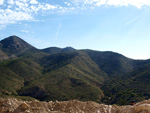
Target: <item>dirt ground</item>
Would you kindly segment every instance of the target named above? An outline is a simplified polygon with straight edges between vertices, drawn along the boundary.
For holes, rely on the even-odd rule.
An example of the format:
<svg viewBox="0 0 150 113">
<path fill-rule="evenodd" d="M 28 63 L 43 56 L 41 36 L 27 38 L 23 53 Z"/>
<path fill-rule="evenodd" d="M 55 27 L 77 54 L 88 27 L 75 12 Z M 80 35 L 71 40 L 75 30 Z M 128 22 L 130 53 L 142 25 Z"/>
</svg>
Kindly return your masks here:
<svg viewBox="0 0 150 113">
<path fill-rule="evenodd" d="M 41 102 L 36 100 L 34 101 L 22 101 L 12 98 L 8 98 L 6 99 L 0 98 L 0 113 L 150 113 L 150 100 L 146 100 L 142 102 L 138 103 L 134 105 L 121 106 L 113 105 L 109 105 L 99 104 L 91 101 L 83 102 L 77 100 L 73 100 L 60 102 Z"/>
</svg>

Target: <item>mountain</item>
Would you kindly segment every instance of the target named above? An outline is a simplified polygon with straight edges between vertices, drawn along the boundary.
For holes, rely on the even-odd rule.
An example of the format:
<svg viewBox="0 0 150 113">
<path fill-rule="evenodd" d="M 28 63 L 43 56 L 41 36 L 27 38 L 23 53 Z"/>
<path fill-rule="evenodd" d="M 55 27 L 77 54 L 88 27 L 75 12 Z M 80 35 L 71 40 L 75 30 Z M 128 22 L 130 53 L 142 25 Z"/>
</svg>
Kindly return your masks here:
<svg viewBox="0 0 150 113">
<path fill-rule="evenodd" d="M 65 47 L 67 48 L 63 48 L 62 51 L 63 52 L 71 52 L 77 50 L 71 47 Z"/>
<path fill-rule="evenodd" d="M 41 50 L 42 52 L 51 54 L 58 53 L 70 52 L 75 51 L 75 49 L 71 47 L 61 48 L 55 47 L 52 47 L 44 49 Z"/>
<path fill-rule="evenodd" d="M 43 49 L 41 50 L 42 52 L 52 54 L 59 53 L 63 50 L 61 48 L 55 47 L 51 47 L 49 48 Z"/>
<path fill-rule="evenodd" d="M 86 50 L 82 50 L 84 51 L 88 54 L 93 61 L 99 66 L 99 68 L 106 72 L 108 76 L 112 78 L 114 77 L 118 77 L 122 75 L 126 74 L 132 71 L 133 71 L 133 70 L 135 66 L 132 64 L 136 61 L 132 59 L 130 59 L 120 54 L 108 51 L 102 52 L 98 51 Z"/>
<path fill-rule="evenodd" d="M 150 97 L 150 86 L 148 82 L 150 79 L 150 60 L 136 60 L 133 65 L 136 67 L 134 70 L 120 78 L 111 79 L 107 81 L 104 84 L 102 88 L 102 89 L 104 92 L 105 96 L 102 101 L 106 103 L 115 104 L 128 104 L 128 102 L 132 100 L 136 100 L 141 101 L 145 99 L 149 99 Z"/>
<path fill-rule="evenodd" d="M 37 49 L 26 42 L 20 38 L 16 36 L 11 36 L 5 39 L 0 41 L 0 55 L 2 55 L 6 57 L 11 58 L 19 56 L 22 54 L 27 53 L 25 54 L 32 52 L 38 51 Z M 1 59 L 4 59 L 2 56 Z"/>
<path fill-rule="evenodd" d="M 24 87 L 20 90 L 18 91 L 19 95 L 30 96 L 37 98 L 41 100 L 68 100 L 76 98 L 76 99 L 85 100 L 91 99 L 95 101 L 99 101 L 99 98 L 103 96 L 103 94 L 100 88 L 99 89 L 100 84 L 102 84 L 104 80 L 104 73 L 98 69 L 97 65 L 86 56 L 86 54 L 78 52 L 71 52 L 73 53 L 68 52 L 70 53 L 65 53 L 53 54 L 40 59 L 40 64 L 43 68 L 43 77 L 35 80 L 34 82 Z M 33 93 L 33 89 L 34 90 L 39 93 Z M 83 62 L 82 59 L 86 59 Z M 89 62 L 89 65 L 85 65 L 88 64 Z M 39 94 L 41 95 L 36 95 Z"/>
<path fill-rule="evenodd" d="M 128 58 L 118 53 L 107 51 L 81 50 L 77 50 L 71 47 L 61 48 L 56 47 L 52 47 L 40 50 L 36 48 L 24 41 L 20 38 L 16 36 L 11 36 L 1 41 L 0 42 L 0 80 L 4 82 L 0 82 L 0 95 L 17 96 L 28 96 L 36 98 L 36 99 L 48 101 L 49 100 L 68 100 L 77 99 L 86 101 L 91 100 L 97 102 L 102 102 L 110 104 L 128 104 L 128 102 L 134 99 L 140 101 L 145 99 L 150 98 L 150 87 L 149 83 L 150 69 L 150 60 L 136 60 Z"/>
</svg>

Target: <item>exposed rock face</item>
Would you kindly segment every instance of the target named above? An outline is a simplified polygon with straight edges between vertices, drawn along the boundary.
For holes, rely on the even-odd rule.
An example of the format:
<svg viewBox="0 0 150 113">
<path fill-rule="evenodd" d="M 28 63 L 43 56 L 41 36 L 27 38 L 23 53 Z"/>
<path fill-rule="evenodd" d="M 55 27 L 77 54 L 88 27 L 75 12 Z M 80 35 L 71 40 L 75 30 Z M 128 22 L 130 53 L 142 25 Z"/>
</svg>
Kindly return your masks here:
<svg viewBox="0 0 150 113">
<path fill-rule="evenodd" d="M 0 113 L 150 113 L 150 100 L 148 100 L 138 103 L 133 106 L 130 105 L 124 106 L 108 105 L 100 104 L 93 102 L 90 101 L 84 102 L 79 101 L 75 100 L 60 102 L 40 102 L 36 100 L 34 101 L 21 101 L 14 99 L 9 99 L 11 98 L 6 99 L 2 99 L 1 97 L 0 102 Z"/>
</svg>

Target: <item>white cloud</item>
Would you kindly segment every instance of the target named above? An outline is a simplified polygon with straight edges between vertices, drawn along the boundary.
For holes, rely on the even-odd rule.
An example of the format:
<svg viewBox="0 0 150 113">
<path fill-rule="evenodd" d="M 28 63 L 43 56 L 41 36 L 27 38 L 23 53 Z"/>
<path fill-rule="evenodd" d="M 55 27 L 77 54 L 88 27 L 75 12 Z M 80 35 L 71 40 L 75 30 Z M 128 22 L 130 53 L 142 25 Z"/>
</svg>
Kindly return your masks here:
<svg viewBox="0 0 150 113">
<path fill-rule="evenodd" d="M 85 0 L 84 3 L 87 4 L 98 6 L 104 5 L 113 6 L 126 6 L 130 5 L 134 6 L 138 8 L 140 8 L 144 6 L 150 6 L 150 0 Z"/>
<path fill-rule="evenodd" d="M 37 8 L 39 10 L 48 10 L 57 8 L 57 6 L 54 6 L 49 4 L 45 4 L 43 5 L 44 4 L 39 4 Z"/>
<path fill-rule="evenodd" d="M 12 0 L 8 0 L 8 4 L 13 5 L 14 3 L 14 1 Z"/>
<path fill-rule="evenodd" d="M 18 6 L 18 10 L 24 10 L 26 8 L 25 3 L 19 1 L 15 1 L 16 5 Z"/>
<path fill-rule="evenodd" d="M 33 4 L 38 4 L 38 1 L 34 0 L 30 0 L 30 3 Z"/>
<path fill-rule="evenodd" d="M 35 14 L 44 15 L 42 14 L 57 13 L 63 13 L 76 11 L 80 10 L 84 10 L 89 8 L 94 9 L 95 7 L 106 6 L 114 6 L 118 7 L 123 6 L 127 6 L 131 5 L 137 7 L 137 8 L 141 8 L 144 6 L 150 6 L 150 0 L 65 0 L 64 4 L 62 5 L 59 4 L 54 2 L 53 5 L 49 3 L 50 1 L 45 2 L 47 1 L 29 0 L 0 0 L 0 6 L 1 4 L 0 11 L 0 26 L 3 26 L 12 23 L 16 23 L 20 21 L 31 21 L 35 20 L 34 17 Z"/>
<path fill-rule="evenodd" d="M 5 0 L 0 0 L 0 5 L 3 5 L 4 1 Z"/>
<path fill-rule="evenodd" d="M 96 5 L 99 6 L 106 4 L 107 1 L 105 0 L 101 0 L 97 2 Z"/>
<path fill-rule="evenodd" d="M 5 4 L 4 1 L 5 0 L 0 0 L 0 5 L 4 5 L 0 8 L 0 28 L 5 28 L 3 27 L 7 25 L 8 24 L 12 24 L 22 21 L 33 21 L 35 20 L 34 17 L 35 14 L 39 14 L 36 12 L 40 11 L 40 15 L 42 13 L 47 13 L 47 10 L 51 11 L 55 9 L 57 8 L 59 10 L 57 7 L 60 7 L 57 5 L 58 6 L 54 5 L 53 5 L 46 3 L 41 3 L 36 0 L 6 0 Z"/>
<path fill-rule="evenodd" d="M 35 33 L 27 30 L 21 30 L 19 31 L 25 33 L 30 34 L 32 34 Z"/>
<path fill-rule="evenodd" d="M 68 2 L 64 2 L 64 4 L 68 5 L 66 6 L 70 6 L 72 5 Z"/>
<path fill-rule="evenodd" d="M 25 3 L 29 1 L 30 0 L 19 0 Z"/>
<path fill-rule="evenodd" d="M 140 8 L 145 5 L 150 6 L 150 0 L 134 0 L 130 1 L 132 0 L 127 0 L 126 3 L 127 4 L 135 6 L 138 8 Z"/>
<path fill-rule="evenodd" d="M 30 15 L 24 12 L 18 11 L 18 12 L 8 9 L 4 10 L 0 10 L 0 24 L 4 24 L 2 25 L 7 24 L 16 23 L 17 21 L 32 20 L 33 20 L 33 17 Z"/>
</svg>

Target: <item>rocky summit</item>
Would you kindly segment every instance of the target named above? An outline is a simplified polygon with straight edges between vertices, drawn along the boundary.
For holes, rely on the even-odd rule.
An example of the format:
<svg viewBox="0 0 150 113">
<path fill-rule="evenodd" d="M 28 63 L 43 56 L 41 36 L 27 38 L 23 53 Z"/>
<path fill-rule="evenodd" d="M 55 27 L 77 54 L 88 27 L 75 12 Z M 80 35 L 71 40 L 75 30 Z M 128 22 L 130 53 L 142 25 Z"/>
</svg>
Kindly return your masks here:
<svg viewBox="0 0 150 113">
<path fill-rule="evenodd" d="M 50 101 L 51 102 L 41 102 L 36 100 L 32 101 L 23 101 L 12 98 L 0 98 L 0 113 L 150 113 L 150 100 L 146 100 L 138 103 L 134 105 L 119 106 L 115 105 L 109 105 L 99 104 L 91 101 L 81 102 L 83 101 L 74 100 L 58 102 L 59 101 L 54 102 Z"/>
</svg>

